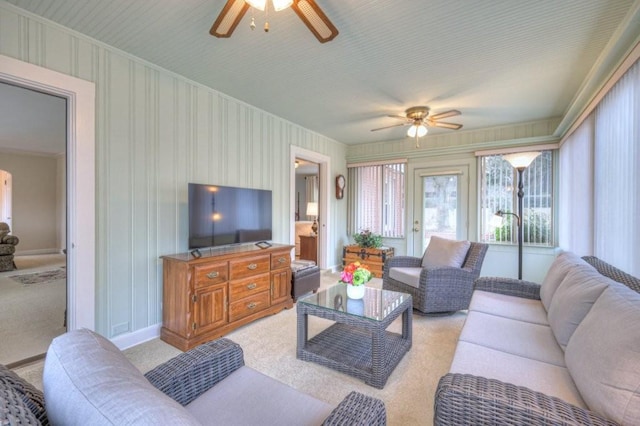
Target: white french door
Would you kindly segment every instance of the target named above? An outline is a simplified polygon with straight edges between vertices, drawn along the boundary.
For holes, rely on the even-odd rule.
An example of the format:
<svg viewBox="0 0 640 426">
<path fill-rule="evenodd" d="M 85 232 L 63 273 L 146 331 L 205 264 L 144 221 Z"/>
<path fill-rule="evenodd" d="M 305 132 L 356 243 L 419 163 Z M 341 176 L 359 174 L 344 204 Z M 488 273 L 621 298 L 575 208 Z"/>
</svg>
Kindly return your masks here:
<svg viewBox="0 0 640 426">
<path fill-rule="evenodd" d="M 466 167 L 445 170 L 431 169 L 416 169 L 414 176 L 414 202 L 412 228 L 414 245 L 414 256 L 421 256 L 433 235 L 454 240 L 467 239 L 468 233 L 468 168 Z"/>
</svg>

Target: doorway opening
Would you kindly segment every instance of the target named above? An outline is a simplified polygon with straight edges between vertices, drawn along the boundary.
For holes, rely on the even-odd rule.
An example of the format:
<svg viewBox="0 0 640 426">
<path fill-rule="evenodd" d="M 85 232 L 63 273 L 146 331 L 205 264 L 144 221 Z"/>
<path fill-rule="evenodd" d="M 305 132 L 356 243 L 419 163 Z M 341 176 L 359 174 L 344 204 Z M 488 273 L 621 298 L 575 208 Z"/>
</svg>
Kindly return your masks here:
<svg viewBox="0 0 640 426">
<path fill-rule="evenodd" d="M 0 322 L 4 325 L 0 330 L 0 340 L 7 343 L 0 348 L 0 363 L 14 367 L 43 357 L 52 339 L 66 332 L 67 293 L 66 234 L 66 193 L 67 99 L 7 83 L 0 82 L 0 108 L 3 112 L 0 122 L 0 150 L 2 154 L 0 161 L 0 175 L 2 186 L 0 190 L 0 221 L 11 239 L 4 237 L 2 241 L 13 243 L 2 247 L 4 260 L 11 256 L 12 263 L 3 262 L 0 271 Z"/>
<path fill-rule="evenodd" d="M 296 247 L 297 256 L 300 256 L 301 244 L 306 244 L 310 247 L 317 247 L 316 264 L 321 268 L 326 268 L 328 256 L 328 231 L 330 227 L 330 219 L 329 215 L 330 209 L 329 184 L 330 157 L 298 147 L 292 146 L 291 150 L 290 209 L 291 213 L 290 244 L 295 245 L 299 235 L 309 234 L 309 231 L 301 230 L 296 234 L 296 226 L 298 219 L 308 222 L 313 226 L 314 217 L 317 224 L 317 231 L 314 239 L 308 238 L 304 241 L 300 241 Z M 303 190 L 298 191 L 296 183 L 298 174 L 295 172 L 304 164 L 310 164 L 309 169 L 315 172 L 309 172 L 308 179 L 303 179 L 304 185 L 304 196 L 297 193 Z M 312 197 L 317 197 L 316 205 L 310 204 L 314 202 Z M 299 164 L 296 169 L 296 160 Z M 310 189 L 306 190 L 308 184 Z"/>
<path fill-rule="evenodd" d="M 57 72 L 0 54 L 0 81 L 17 86 L 61 97 L 66 99 L 66 182 L 66 198 L 65 202 L 67 215 L 65 235 L 67 254 L 67 329 L 72 330 L 80 328 L 95 330 L 96 311 L 95 288 L 96 271 L 95 266 L 95 84 L 91 82 Z"/>
</svg>

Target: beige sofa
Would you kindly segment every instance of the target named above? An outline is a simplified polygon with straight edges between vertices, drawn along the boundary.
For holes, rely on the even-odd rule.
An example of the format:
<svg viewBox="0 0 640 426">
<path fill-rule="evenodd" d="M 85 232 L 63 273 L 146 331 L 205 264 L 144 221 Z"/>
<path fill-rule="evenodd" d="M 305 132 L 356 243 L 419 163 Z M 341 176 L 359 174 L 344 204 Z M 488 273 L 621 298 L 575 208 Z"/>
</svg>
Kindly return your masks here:
<svg viewBox="0 0 640 426">
<path fill-rule="evenodd" d="M 492 278 L 478 279 L 449 373 L 441 379 L 435 398 L 435 425 L 480 424 L 609 424 L 640 425 L 640 293 L 640 281 L 595 258 L 585 258 L 597 269 L 569 251 L 557 257 L 541 285 L 515 280 Z"/>
</svg>

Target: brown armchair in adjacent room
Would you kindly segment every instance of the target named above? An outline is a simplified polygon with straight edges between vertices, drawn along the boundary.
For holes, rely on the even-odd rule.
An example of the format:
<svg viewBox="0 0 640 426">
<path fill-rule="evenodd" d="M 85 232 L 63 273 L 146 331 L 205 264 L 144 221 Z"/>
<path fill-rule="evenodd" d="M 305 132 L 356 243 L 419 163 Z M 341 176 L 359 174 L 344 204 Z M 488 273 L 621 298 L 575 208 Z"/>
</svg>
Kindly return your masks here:
<svg viewBox="0 0 640 426">
<path fill-rule="evenodd" d="M 10 228 L 8 224 L 4 222 L 0 222 L 0 272 L 9 271 L 16 269 L 16 266 L 14 260 L 15 247 L 19 242 L 18 236 L 10 235 Z"/>
<path fill-rule="evenodd" d="M 478 278 L 488 246 L 487 244 L 465 241 L 455 241 L 433 236 L 423 257 L 395 256 L 385 261 L 383 277 L 383 289 L 412 294 L 414 308 L 418 313 L 429 314 L 450 313 L 468 308 L 473 291 L 475 278 Z"/>
</svg>

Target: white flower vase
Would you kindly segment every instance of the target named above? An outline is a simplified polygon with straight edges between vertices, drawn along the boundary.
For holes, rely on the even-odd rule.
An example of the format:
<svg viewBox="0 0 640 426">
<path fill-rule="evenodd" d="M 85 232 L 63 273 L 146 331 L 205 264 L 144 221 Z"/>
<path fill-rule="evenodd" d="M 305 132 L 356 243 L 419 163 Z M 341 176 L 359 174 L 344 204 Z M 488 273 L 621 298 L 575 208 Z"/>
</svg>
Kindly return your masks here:
<svg viewBox="0 0 640 426">
<path fill-rule="evenodd" d="M 347 296 L 352 299 L 361 299 L 364 297 L 365 291 L 365 286 L 363 285 L 353 286 L 355 285 L 348 284 L 347 287 Z"/>
</svg>

